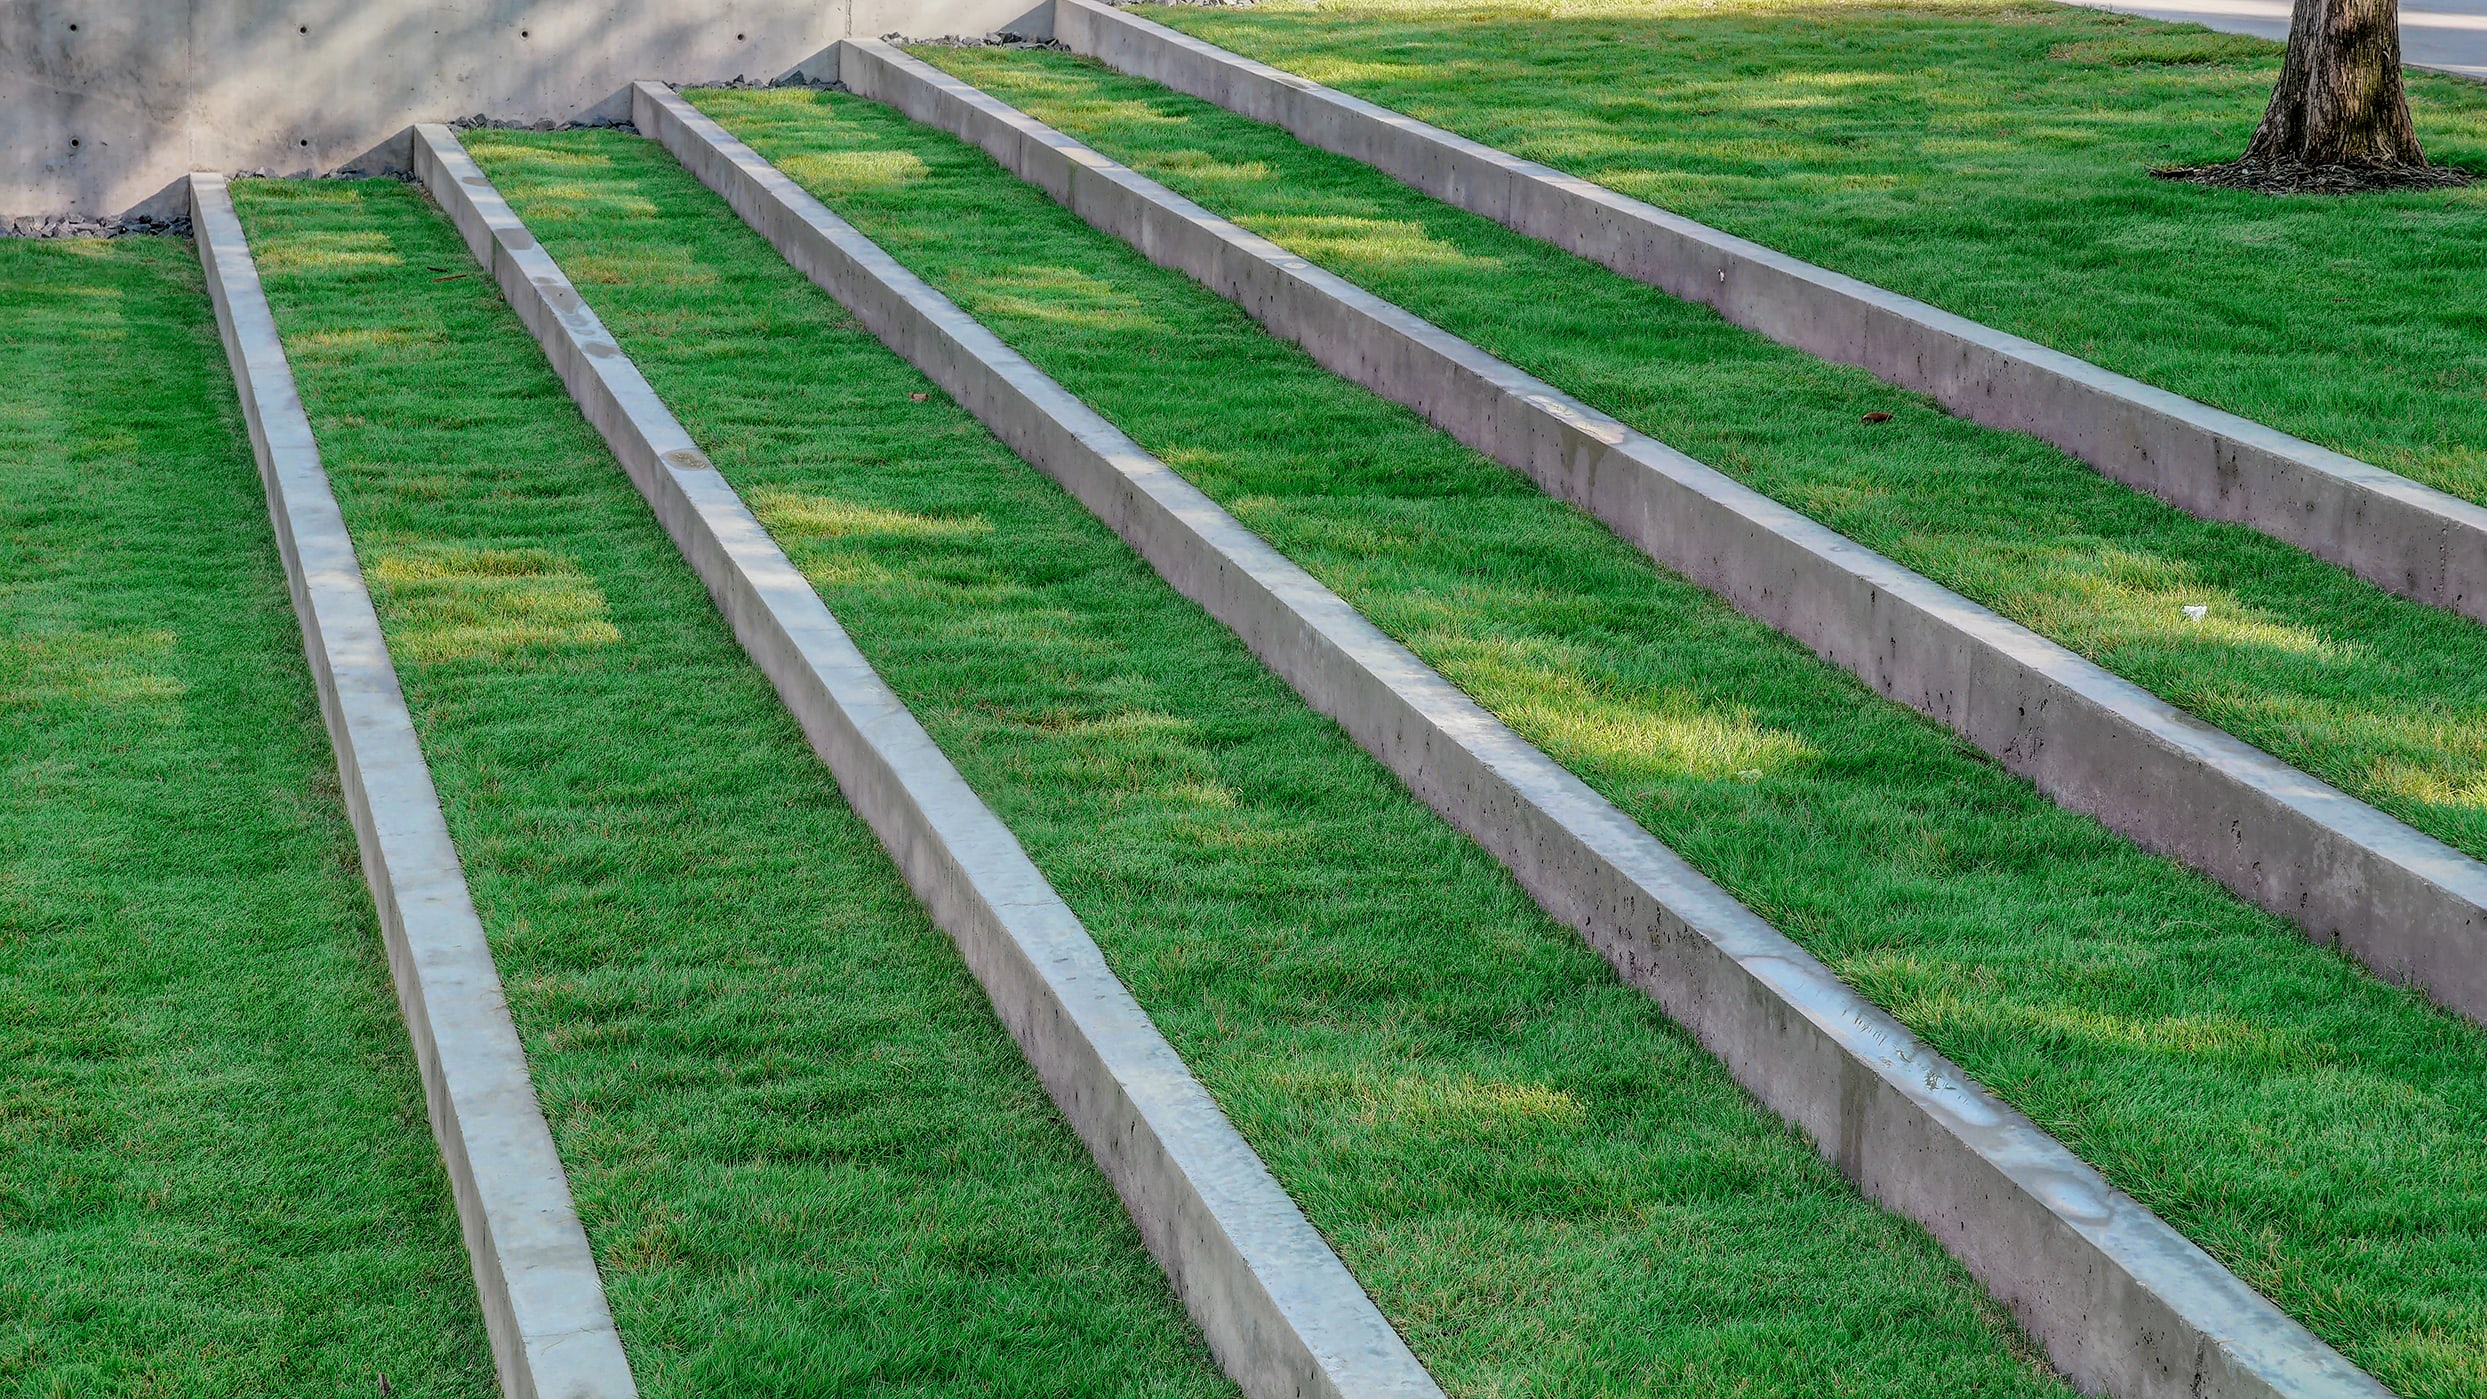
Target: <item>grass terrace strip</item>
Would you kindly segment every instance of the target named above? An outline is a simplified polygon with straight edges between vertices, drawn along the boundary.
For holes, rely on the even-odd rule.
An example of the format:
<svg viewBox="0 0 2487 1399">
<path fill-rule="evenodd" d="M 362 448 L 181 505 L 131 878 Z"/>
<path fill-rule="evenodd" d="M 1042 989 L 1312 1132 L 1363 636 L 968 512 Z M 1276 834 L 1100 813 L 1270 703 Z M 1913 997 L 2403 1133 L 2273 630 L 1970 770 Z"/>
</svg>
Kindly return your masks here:
<svg viewBox="0 0 2487 1399">
<path fill-rule="evenodd" d="M 743 492 L 883 673 L 1094 933 L 1109 962 L 1449 1393 L 1594 1393 L 1663 1386 L 1698 1393 L 2065 1393 L 2002 1313 L 1920 1230 L 1868 1204 L 1568 931 L 1545 917 L 1492 859 L 1430 812 L 1082 509 L 848 318 L 653 143 L 610 134 L 475 133 L 469 147 L 726 476 Z"/>
<path fill-rule="evenodd" d="M 193 247 L 178 237 L 0 239 L 0 729 L 0 1388 L 14 1395 L 373 1394 L 382 1374 L 403 1394 L 461 1399 L 496 1395 L 493 1354 L 461 1245 L 452 1194 L 424 1125 L 424 1085 L 391 994 L 387 952 L 366 891 L 247 435 Z"/>
<path fill-rule="evenodd" d="M 2487 618 L 2487 508 L 2037 344 L 1727 234 L 1537 162 L 1527 161 L 1091 0 L 1056 0 L 1054 34 L 1073 51 L 1287 131 L 1313 146 L 1361 161 L 1421 191 L 1719 312 L 1727 320 L 1795 348 L 1868 371 L 1978 423 L 2036 435 L 2119 480 L 2202 517 L 2244 524 L 2339 564 L 2383 588 L 2475 618 Z"/>
<path fill-rule="evenodd" d="M 253 181 L 233 187 L 323 456 L 359 550 L 638 1384 L 650 1396 L 866 1391 L 909 1395 L 1059 1392 L 1068 1373 L 1097 1392 L 1204 1399 L 1232 1393 L 1073 1133 L 1066 1131 L 965 968 L 850 809 L 534 345 L 421 191 L 393 181 Z"/>
<path fill-rule="evenodd" d="M 1928 1225 L 2006 1303 L 2082 1389 L 2131 1395 L 2386 1393 L 2049 1138 L 1972 1083 L 1565 771 L 1512 733 L 1239 523 L 668 89 L 637 84 L 634 116 L 797 266 L 1120 534 L 1168 581 L 1227 625 L 1283 679 L 1506 865 L 1547 911 L 1574 925 L 1627 980 L 1662 1002 L 1765 1103 L 1802 1128 L 1869 1194 Z"/>
<path fill-rule="evenodd" d="M 2197 867 L 2378 971 L 2474 1018 L 2487 1018 L 2487 865 L 2230 736 L 2082 657 L 1853 541 L 1147 179 L 945 73 L 879 42 L 850 40 L 839 49 L 846 86 L 972 141 L 1091 222 L 1228 297 L 1335 371 L 1422 413 L 1447 431 L 1587 509 L 1647 552 L 1896 698 L 1944 722 L 2064 803 Z"/>
<path fill-rule="evenodd" d="M 954 139 L 848 95 L 788 91 L 694 93 L 694 100 L 1061 383 L 1756 912 L 2350 1358 L 2404 1395 L 2474 1395 L 2487 1386 L 2487 1142 L 2487 1034 L 2375 979 L 2211 884 L 2054 805 L 1956 740 L 1677 579 L 1576 510 L 1318 366 L 1215 295 L 1100 233 Z M 1134 983 L 1215 1091 L 1215 1072 Z M 619 192 L 579 206 L 611 219 L 631 207 Z"/>
<path fill-rule="evenodd" d="M 1089 933 L 868 662 L 730 485 L 726 484 L 447 127 L 425 124 L 413 130 L 414 172 L 443 205 L 694 568 L 750 653 L 933 916 L 953 937 L 1030 1063 L 1106 1174 L 1227 1371 L 1249 1395 L 1279 1399 L 1311 1394 L 1363 1399 L 1439 1397 L 1439 1389 L 1108 968 Z"/>
<path fill-rule="evenodd" d="M 1561 12 L 1504 0 L 1273 0 L 1254 7 L 1149 6 L 1151 20 L 1729 232 L 2338 450 L 2472 501 L 2487 501 L 2487 352 L 2477 332 L 2487 293 L 2470 273 L 2487 238 L 2487 189 L 2340 199 L 2205 191 L 2150 179 L 2151 167 L 2224 161 L 2242 150 L 2269 97 L 2283 48 L 2268 40 L 2029 0 L 1720 0 L 1609 0 Z M 2487 170 L 2487 84 L 2411 73 L 2407 82 L 2417 130 L 2433 160 Z"/>
<path fill-rule="evenodd" d="M 353 547 L 323 467 L 223 176 L 195 173 L 188 181 L 189 216 L 261 475 L 312 673 L 427 1098 L 429 1114 L 452 1185 L 504 1393 L 628 1399 L 637 1394 L 514 1025 Z"/>
</svg>

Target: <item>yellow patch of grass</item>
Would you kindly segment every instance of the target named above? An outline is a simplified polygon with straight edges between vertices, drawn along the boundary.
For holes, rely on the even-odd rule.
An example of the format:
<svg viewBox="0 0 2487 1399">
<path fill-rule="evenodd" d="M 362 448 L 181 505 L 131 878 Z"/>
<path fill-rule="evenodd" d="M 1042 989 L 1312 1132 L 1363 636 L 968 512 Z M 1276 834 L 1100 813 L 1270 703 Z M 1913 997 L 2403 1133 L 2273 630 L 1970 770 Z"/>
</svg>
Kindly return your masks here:
<svg viewBox="0 0 2487 1399">
<path fill-rule="evenodd" d="M 423 663 L 477 659 L 506 661 L 523 655 L 613 645 L 622 638 L 607 616 L 607 601 L 596 583 L 567 558 L 541 549 L 494 550 L 462 546 L 427 544 L 378 551 L 369 571 L 398 650 L 405 659 Z"/>
<path fill-rule="evenodd" d="M 788 176 L 807 186 L 842 191 L 895 188 L 918 183 L 929 177 L 929 169 L 922 159 L 911 152 L 862 150 L 806 153 L 778 162 Z"/>
<path fill-rule="evenodd" d="M 983 516 L 941 517 L 870 506 L 808 493 L 760 490 L 750 494 L 750 506 L 764 525 L 780 539 L 881 538 L 927 539 L 964 537 L 991 533 L 992 526 Z"/>
<path fill-rule="evenodd" d="M 68 631 L 0 637 L 0 694 L 17 704 L 66 703 L 104 705 L 166 702 L 180 698 L 186 687 L 168 668 L 176 637 L 166 630 L 122 631 Z"/>
<path fill-rule="evenodd" d="M 1540 1083 L 1497 1081 L 1466 1075 L 1446 1076 L 1359 1068 L 1273 1075 L 1273 1087 L 1308 1098 L 1350 1105 L 1352 1117 L 1366 1127 L 1392 1126 L 1466 1134 L 1503 1134 L 1541 1124 L 1579 1123 L 1585 1115 L 1581 1101 L 1571 1093 Z"/>
<path fill-rule="evenodd" d="M 350 270 L 403 265 L 403 260 L 392 248 L 386 233 L 378 230 L 298 230 L 254 242 L 251 255 L 262 274 Z"/>
</svg>

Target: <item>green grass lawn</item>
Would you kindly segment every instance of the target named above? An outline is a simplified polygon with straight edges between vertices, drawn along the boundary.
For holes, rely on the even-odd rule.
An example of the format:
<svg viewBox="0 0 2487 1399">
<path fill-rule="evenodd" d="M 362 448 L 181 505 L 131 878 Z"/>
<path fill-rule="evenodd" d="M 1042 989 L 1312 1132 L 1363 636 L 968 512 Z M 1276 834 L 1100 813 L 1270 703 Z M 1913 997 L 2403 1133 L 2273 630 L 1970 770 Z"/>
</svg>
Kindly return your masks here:
<svg viewBox="0 0 2487 1399">
<path fill-rule="evenodd" d="M 1281 133 L 1064 54 L 945 48 L 925 56 L 1125 162 L 1784 502 L 2067 645 L 2205 719 L 2471 853 L 2487 859 L 2487 628 L 2384 592 L 2248 529 L 2202 522 L 2103 477 L 2036 440 L 1968 425 L 1853 370 L 1828 365 L 1726 325 L 1711 313 L 1423 197 L 1353 162 L 1301 146 Z M 1872 409 L 1896 413 L 1887 424 L 1860 421 Z M 2206 620 L 2188 621 L 2184 605 L 2207 605 Z"/>
<path fill-rule="evenodd" d="M 0 714 L 0 1395 L 26 1396 L 373 1394 L 384 1373 L 400 1395 L 478 1399 L 499 1393 L 447 1182 L 439 1162 L 250 451 L 191 244 L 175 238 L 0 240 Z"/>
<path fill-rule="evenodd" d="M 2415 195 L 2274 198 L 2152 181 L 2148 167 L 2223 161 L 2241 153 L 2272 89 L 2279 44 L 2028 0 L 1947 0 L 1902 4 L 1773 0 L 1349 0 L 1271 0 L 1254 7 L 1149 7 L 1149 18 L 1777 248 L 2286 430 L 2475 500 L 2487 497 L 2487 286 L 2474 272 L 2487 256 L 2487 185 Z M 2408 85 L 2418 130 L 2432 158 L 2487 173 L 2487 85 L 2413 72 Z"/>
<path fill-rule="evenodd" d="M 1981 1295 L 1920 1231 L 1869 1206 L 1569 933 L 1539 912 L 1492 861 L 1417 803 L 1080 508 L 837 311 L 654 145 L 619 134 L 473 134 L 475 156 L 966 776 L 1016 831 L 1170 1039 L 1443 1383 L 1456 1395 L 1618 1393 L 1925 1395 L 2062 1394 Z M 912 146 L 878 142 L 822 155 L 828 166 L 901 181 L 925 169 Z M 1006 224 L 1038 239 L 1011 287 L 1059 274 L 1042 225 Z M 1091 306 L 1046 298 L 1044 306 L 1085 319 Z"/>
<path fill-rule="evenodd" d="M 929 924 L 630 485 L 446 222 L 417 190 L 392 182 L 249 182 L 233 186 L 318 438 L 375 597 L 640 1387 L 644 1395 L 919 1394 L 1231 1395 L 1109 1189 L 1020 1058 L 945 936 Z"/>
<path fill-rule="evenodd" d="M 1270 338 L 1229 304 L 1095 231 L 958 142 L 843 94 L 703 92 L 695 100 L 1485 704 L 2277 1301 L 2406 1395 L 2480 1395 L 2487 1379 L 2487 1034 L 2391 989 L 2196 877 L 2058 808 L 1946 734 L 1668 575 L 1584 516 Z M 674 343 L 723 293 L 659 295 L 641 286 L 690 236 L 642 237 L 628 257 L 588 240 L 666 203 L 657 174 L 603 183 L 656 158 L 630 142 L 526 138 L 546 189 L 521 201 L 675 401 L 691 411 L 744 352 Z M 835 386 L 835 370 L 780 370 L 752 355 L 732 432 L 715 434 L 745 480 L 773 488 L 762 407 Z M 875 589 L 898 587 L 882 545 L 824 528 L 809 563 L 840 611 L 872 624 Z M 987 785 L 1044 859 L 1101 839 L 1086 816 Z M 1038 708 L 935 722 L 972 774 L 981 761 L 960 734 L 1016 752 Z M 1191 1019 L 1166 1009 L 1169 1030 L 1256 1132 L 1223 1050 L 1205 1049 Z M 1163 982 L 1115 917 L 1083 905 L 1150 1005 Z M 993 509 L 983 492 L 945 486 L 954 505 L 907 508 L 934 521 Z M 1453 974 L 1450 948 L 1417 943 L 1398 975 Z M 1199 671 L 1169 693 L 1184 700 L 1263 682 Z M 706 274 L 733 288 L 783 275 L 719 255 Z M 1166 895 L 1163 879 L 1071 877 L 1065 887 Z M 489 160 L 513 183 L 526 171 L 496 137 Z M 1326 795 L 1297 820 L 1349 815 Z M 901 689 L 923 695 L 907 666 L 886 651 Z M 925 441 L 953 420 L 923 407 Z M 1296 1158 L 1261 1135 L 1285 1177 Z M 857 491 L 882 478 L 878 469 L 841 478 Z M 1970 429 L 1912 418 L 1928 436 Z"/>
</svg>

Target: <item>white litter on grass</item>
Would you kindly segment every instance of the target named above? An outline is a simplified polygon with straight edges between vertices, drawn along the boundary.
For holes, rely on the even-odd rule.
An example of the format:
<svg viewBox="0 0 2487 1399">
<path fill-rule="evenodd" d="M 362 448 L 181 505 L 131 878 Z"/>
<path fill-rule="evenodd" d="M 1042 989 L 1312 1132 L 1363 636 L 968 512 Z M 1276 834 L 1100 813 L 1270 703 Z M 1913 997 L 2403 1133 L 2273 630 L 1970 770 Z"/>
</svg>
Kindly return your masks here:
<svg viewBox="0 0 2487 1399">
<path fill-rule="evenodd" d="M 1762 769 L 1744 769 L 1736 773 L 1739 779 L 1745 781 L 1758 781 L 1763 775 Z"/>
<path fill-rule="evenodd" d="M 2183 605 L 2182 611 L 2187 620 L 2197 622 L 2203 621 L 2207 617 L 2208 609 L 2207 605 Z"/>
</svg>

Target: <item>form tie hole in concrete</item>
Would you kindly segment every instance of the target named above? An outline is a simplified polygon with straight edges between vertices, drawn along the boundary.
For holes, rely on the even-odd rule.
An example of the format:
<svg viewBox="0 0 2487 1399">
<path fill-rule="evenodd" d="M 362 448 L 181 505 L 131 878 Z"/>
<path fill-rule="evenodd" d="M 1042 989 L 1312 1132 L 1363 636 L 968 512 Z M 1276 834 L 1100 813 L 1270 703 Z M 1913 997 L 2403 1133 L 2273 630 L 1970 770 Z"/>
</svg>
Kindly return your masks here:
<svg viewBox="0 0 2487 1399">
<path fill-rule="evenodd" d="M 746 38 L 746 34 L 738 33 L 736 37 L 738 42 L 744 41 Z"/>
<path fill-rule="evenodd" d="M 71 32 L 77 32 L 79 28 L 77 23 L 72 22 L 68 26 L 68 30 Z"/>
<path fill-rule="evenodd" d="M 529 38 L 530 36 L 530 31 L 522 29 L 521 34 L 522 39 Z"/>
<path fill-rule="evenodd" d="M 73 149 L 80 147 L 81 143 L 80 138 L 72 137 L 69 143 Z"/>
<path fill-rule="evenodd" d="M 307 25 L 298 26 L 298 33 L 305 35 L 307 35 Z"/>
</svg>

